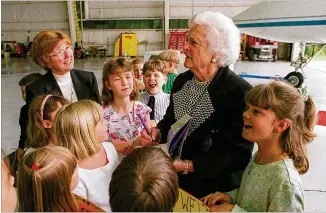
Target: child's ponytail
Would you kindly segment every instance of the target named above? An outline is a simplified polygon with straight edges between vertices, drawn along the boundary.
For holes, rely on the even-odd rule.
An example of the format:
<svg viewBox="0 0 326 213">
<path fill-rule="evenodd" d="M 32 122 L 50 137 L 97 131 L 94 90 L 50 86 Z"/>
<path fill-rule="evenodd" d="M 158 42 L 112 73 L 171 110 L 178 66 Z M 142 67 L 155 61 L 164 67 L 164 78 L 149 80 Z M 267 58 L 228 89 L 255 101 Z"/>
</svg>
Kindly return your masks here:
<svg viewBox="0 0 326 213">
<path fill-rule="evenodd" d="M 78 207 L 74 198 L 71 192 L 71 188 L 70 187 L 73 174 L 77 167 L 77 161 L 68 149 L 61 147 L 48 147 L 46 146 L 30 153 L 25 156 L 19 165 L 18 174 L 18 186 L 19 212 L 67 212 L 78 211 Z"/>
<path fill-rule="evenodd" d="M 40 177 L 37 170 L 32 168 L 33 171 L 30 172 L 34 172 L 34 174 L 32 178 L 33 193 L 33 197 L 34 211 L 39 212 L 44 212 L 43 204 L 43 200 L 42 185 L 40 179 Z"/>
<path fill-rule="evenodd" d="M 304 140 L 308 143 L 312 141 L 316 135 L 312 132 L 315 125 L 316 115 L 316 108 L 314 103 L 310 96 L 308 96 L 308 98 L 305 102 L 304 118 L 305 118 L 306 131 L 304 133 Z"/>
</svg>

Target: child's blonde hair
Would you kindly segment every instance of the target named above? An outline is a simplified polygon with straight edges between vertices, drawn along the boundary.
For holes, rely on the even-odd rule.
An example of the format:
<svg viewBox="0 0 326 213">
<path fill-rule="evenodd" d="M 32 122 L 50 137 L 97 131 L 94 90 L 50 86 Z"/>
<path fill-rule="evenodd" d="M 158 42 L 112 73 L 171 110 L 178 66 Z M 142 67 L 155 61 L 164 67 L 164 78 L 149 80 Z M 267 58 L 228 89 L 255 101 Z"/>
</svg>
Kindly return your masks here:
<svg viewBox="0 0 326 213">
<path fill-rule="evenodd" d="M 163 61 L 171 61 L 177 64 L 179 64 L 180 60 L 179 59 L 179 55 L 180 55 L 179 51 L 171 49 L 167 49 L 169 50 L 165 50 L 159 54 L 159 59 Z"/>
<path fill-rule="evenodd" d="M 56 145 L 65 147 L 69 149 L 78 160 L 83 160 L 97 153 L 100 149 L 100 143 L 96 137 L 96 125 L 102 120 L 103 116 L 103 111 L 101 106 L 97 103 L 93 101 L 89 100 L 82 100 L 65 106 L 60 109 L 57 114 L 55 122 Z"/>
<path fill-rule="evenodd" d="M 135 101 L 133 100 L 138 100 L 139 94 L 139 90 L 136 85 L 135 80 L 132 63 L 127 59 L 122 57 L 118 57 L 120 58 L 114 58 L 110 60 L 105 64 L 103 68 L 102 81 L 103 88 L 102 91 L 101 100 L 101 104 L 105 106 L 109 105 L 113 102 L 114 98 L 114 96 L 111 90 L 110 90 L 105 86 L 105 82 L 109 80 L 109 76 L 113 74 L 117 74 L 127 72 L 131 72 L 133 76 L 134 85 L 133 86 L 133 90 L 130 95 L 130 100 Z"/>
<path fill-rule="evenodd" d="M 305 145 L 311 142 L 316 135 L 312 132 L 315 125 L 316 108 L 310 96 L 305 102 L 304 99 L 297 89 L 285 82 L 279 81 L 274 81 L 270 83 L 256 86 L 250 90 L 246 96 L 246 103 L 265 109 L 270 109 L 275 112 L 276 116 L 281 119 L 289 119 L 291 123 L 288 129 L 285 130 L 281 136 L 281 143 L 283 150 L 293 161 L 295 166 L 301 175 L 307 172 L 309 168 L 309 162 L 306 154 Z"/>
<path fill-rule="evenodd" d="M 18 187 L 19 209 L 20 212 L 68 212 L 78 211 L 77 205 L 71 192 L 70 186 L 74 172 L 77 167 L 77 162 L 73 155 L 69 151 L 68 149 L 61 147 L 43 147 L 26 155 L 23 159 L 19 166 L 18 173 Z"/>
<path fill-rule="evenodd" d="M 61 104 L 62 106 L 66 105 L 70 102 L 63 97 L 59 96 L 50 96 L 45 100 L 46 95 L 40 95 L 35 98 L 32 102 L 29 107 L 28 116 L 29 118 L 27 128 L 27 147 L 38 148 L 46 146 L 50 140 L 50 136 L 46 129 L 42 126 L 41 109 L 42 101 L 46 100 L 43 104 L 44 107 L 42 108 L 43 120 L 50 120 L 50 114 L 59 108 L 58 104 Z"/>
<path fill-rule="evenodd" d="M 143 73 L 145 76 L 145 73 L 149 71 L 153 71 L 155 70 L 161 72 L 165 77 L 167 74 L 167 72 L 166 67 L 162 61 L 157 59 L 153 60 L 150 60 L 145 63 L 143 69 Z"/>
<path fill-rule="evenodd" d="M 113 212 L 170 212 L 178 199 L 178 177 L 170 157 L 166 155 L 162 149 L 151 147 L 143 147 L 134 150 L 130 154 L 126 156 L 118 166 L 113 173 L 109 188 L 110 204 Z"/>
<path fill-rule="evenodd" d="M 139 58 L 137 58 L 133 60 L 132 63 L 133 65 L 138 64 L 143 64 L 144 62 L 144 60 Z"/>
</svg>

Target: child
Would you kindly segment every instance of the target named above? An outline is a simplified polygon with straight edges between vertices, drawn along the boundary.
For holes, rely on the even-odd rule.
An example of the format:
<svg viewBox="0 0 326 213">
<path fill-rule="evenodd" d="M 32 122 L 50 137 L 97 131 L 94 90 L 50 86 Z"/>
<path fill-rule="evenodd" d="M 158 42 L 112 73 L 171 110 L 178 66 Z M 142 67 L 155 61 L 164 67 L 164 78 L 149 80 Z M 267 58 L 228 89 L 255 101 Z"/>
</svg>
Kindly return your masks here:
<svg viewBox="0 0 326 213">
<path fill-rule="evenodd" d="M 27 137 L 26 132 L 27 131 L 26 129 L 28 118 L 28 108 L 26 104 L 21 108 L 19 120 L 19 124 L 21 128 L 21 132 L 19 141 L 19 145 L 18 148 L 24 149 Z M 19 86 L 21 87 L 22 98 L 26 103 L 26 95 L 25 90 L 26 86 L 27 86 L 36 80 L 38 80 L 42 75 L 38 73 L 30 73 L 32 74 L 28 74 L 22 78 L 19 82 Z"/>
<path fill-rule="evenodd" d="M 140 97 L 140 102 L 148 105 L 152 110 L 150 114 L 150 121 L 154 120 L 156 124 L 162 119 L 166 112 L 167 107 L 169 106 L 170 100 L 170 95 L 163 92 L 162 89 L 163 84 L 165 83 L 167 78 L 166 75 L 166 71 L 165 66 L 163 62 L 159 60 L 154 60 L 152 61 L 147 61 L 144 65 L 144 77 L 145 91 Z M 155 126 L 153 123 L 151 126 Z"/>
<path fill-rule="evenodd" d="M 303 174 L 307 172 L 309 167 L 309 163 L 305 149 L 305 145 L 311 142 L 315 136 L 312 131 L 314 126 L 315 112 L 315 107 L 313 101 L 308 95 L 304 96 L 300 94 L 298 90 L 285 82 L 276 81 L 265 85 L 259 85 L 250 90 L 246 97 L 246 101 L 248 108 L 243 114 L 244 124 L 242 136 L 246 139 L 257 143 L 258 150 L 244 172 L 241 183 L 240 188 L 227 193 L 216 192 L 203 198 L 203 203 L 209 206 L 211 211 L 244 211 L 265 212 L 274 211 L 281 212 L 285 211 L 290 212 L 297 212 L 304 211 L 304 200 L 303 196 L 304 190 L 299 174 Z"/>
<path fill-rule="evenodd" d="M 16 208 L 17 202 L 17 195 L 16 190 L 14 187 L 15 179 L 11 174 L 8 164 L 4 159 L 2 159 L 1 168 L 1 182 L 2 180 L 1 189 L 1 197 L 2 201 L 1 208 L 1 212 L 14 212 Z"/>
<path fill-rule="evenodd" d="M 55 144 L 69 149 L 77 159 L 79 167 L 78 166 L 79 181 L 77 187 L 72 191 L 76 194 L 93 202 L 108 212 L 111 211 L 109 203 L 109 194 L 108 196 L 109 184 L 112 173 L 119 163 L 118 155 L 114 147 L 111 143 L 106 142 L 100 143 L 107 138 L 106 129 L 107 131 L 107 121 L 103 117 L 103 111 L 101 106 L 96 102 L 89 100 L 83 100 L 68 105 L 61 108 L 57 114 L 55 121 L 56 125 L 55 129 L 57 140 Z"/>
<path fill-rule="evenodd" d="M 150 147 L 142 147 L 135 150 L 123 159 L 121 163 L 113 173 L 109 190 L 111 207 L 113 212 L 171 212 L 178 198 L 178 177 L 170 157 L 165 154 L 164 151 L 158 148 Z"/>
<path fill-rule="evenodd" d="M 144 90 L 145 87 L 143 81 L 143 69 L 144 61 L 141 59 L 134 59 L 132 62 L 135 79 L 135 82 L 137 87 L 140 91 Z"/>
<path fill-rule="evenodd" d="M 167 49 L 169 50 L 165 50 L 159 54 L 159 59 L 162 60 L 167 68 L 168 78 L 166 84 L 164 84 L 163 88 L 163 92 L 170 94 L 174 80 L 175 80 L 178 74 L 177 69 L 179 62 L 179 53 L 177 50 Z"/>
<path fill-rule="evenodd" d="M 109 140 L 115 147 L 118 152 L 122 154 L 118 156 L 121 158 L 131 152 L 133 146 L 136 146 L 139 142 L 141 132 L 144 128 L 141 119 L 142 119 L 148 128 L 150 127 L 149 116 L 151 109 L 143 103 L 135 101 L 138 99 L 139 93 L 138 89 L 134 86 L 134 80 L 132 64 L 126 58 L 115 58 L 117 59 L 112 59 L 104 65 L 103 69 L 102 84 L 103 82 L 102 101 L 104 112 L 104 118 L 109 122 L 107 132 Z"/>
<path fill-rule="evenodd" d="M 54 128 L 54 120 L 57 112 L 62 106 L 66 105 L 70 102 L 64 98 L 60 96 L 48 95 L 40 95 L 34 99 L 29 107 L 29 116 L 27 130 L 27 134 L 28 138 L 26 147 L 27 149 L 25 155 L 34 150 L 46 146 L 54 146 L 55 137 Z"/>
<path fill-rule="evenodd" d="M 19 167 L 18 178 L 18 186 L 19 208 L 19 212 L 68 212 L 93 211 L 98 212 L 103 210 L 87 200 L 80 199 L 80 197 L 73 194 L 70 192 L 77 186 L 78 180 L 77 165 L 77 161 L 67 148 L 59 147 L 43 147 L 25 156 Z"/>
</svg>

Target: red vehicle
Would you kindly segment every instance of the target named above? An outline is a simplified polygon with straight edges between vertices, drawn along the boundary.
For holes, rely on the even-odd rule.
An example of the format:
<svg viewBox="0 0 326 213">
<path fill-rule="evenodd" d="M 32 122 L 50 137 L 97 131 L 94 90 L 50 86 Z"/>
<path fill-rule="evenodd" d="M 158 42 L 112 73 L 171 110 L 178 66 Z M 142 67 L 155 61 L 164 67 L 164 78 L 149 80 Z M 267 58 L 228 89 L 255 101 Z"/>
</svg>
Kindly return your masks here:
<svg viewBox="0 0 326 213">
<path fill-rule="evenodd" d="M 247 36 L 246 50 L 246 54 L 250 60 L 254 61 L 259 60 L 272 60 L 275 62 L 277 59 L 277 53 L 278 43 L 274 41 L 264 39 L 251 36 Z"/>
<path fill-rule="evenodd" d="M 8 52 L 11 54 L 9 55 L 14 55 L 20 57 L 25 57 L 28 49 L 26 47 L 23 43 L 18 43 L 15 41 L 2 41 L 1 46 L 2 54 L 6 53 L 4 52 Z"/>
</svg>

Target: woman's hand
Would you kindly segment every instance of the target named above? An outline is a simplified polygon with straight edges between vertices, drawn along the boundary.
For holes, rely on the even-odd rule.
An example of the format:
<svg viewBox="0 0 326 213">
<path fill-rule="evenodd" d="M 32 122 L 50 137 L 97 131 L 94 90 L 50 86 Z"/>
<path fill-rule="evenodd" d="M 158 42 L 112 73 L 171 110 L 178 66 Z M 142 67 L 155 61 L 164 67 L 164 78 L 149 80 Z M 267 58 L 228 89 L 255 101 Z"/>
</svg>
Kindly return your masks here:
<svg viewBox="0 0 326 213">
<path fill-rule="evenodd" d="M 233 200 L 232 199 L 228 194 L 220 192 L 215 192 L 215 193 L 207 195 L 204 197 L 200 199 L 203 203 L 203 205 L 208 205 L 206 206 L 211 207 L 218 204 L 233 204 Z"/>
<path fill-rule="evenodd" d="M 125 154 L 123 155 L 128 155 L 132 150 L 132 148 L 129 143 L 122 141 L 117 140 L 113 140 L 112 143 L 114 145 L 116 150 L 120 153 Z"/>
<path fill-rule="evenodd" d="M 141 144 L 143 144 L 143 146 L 148 145 L 157 145 L 159 143 L 160 135 L 160 130 L 158 128 L 154 127 L 150 129 L 150 135 L 147 133 L 145 129 L 141 132 Z"/>
<path fill-rule="evenodd" d="M 185 165 L 185 161 L 180 159 L 178 160 L 176 160 L 173 164 L 177 172 L 184 172 L 186 166 Z M 191 160 L 188 160 L 188 168 L 187 172 L 192 172 L 194 171 L 193 166 L 193 164 Z"/>
<path fill-rule="evenodd" d="M 212 212 L 231 212 L 234 207 L 234 204 L 222 204 L 220 205 L 215 205 L 211 207 L 210 207 L 209 211 Z"/>
</svg>

